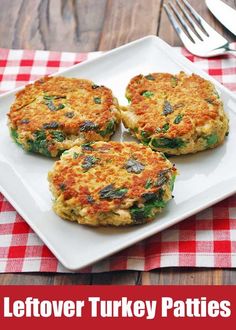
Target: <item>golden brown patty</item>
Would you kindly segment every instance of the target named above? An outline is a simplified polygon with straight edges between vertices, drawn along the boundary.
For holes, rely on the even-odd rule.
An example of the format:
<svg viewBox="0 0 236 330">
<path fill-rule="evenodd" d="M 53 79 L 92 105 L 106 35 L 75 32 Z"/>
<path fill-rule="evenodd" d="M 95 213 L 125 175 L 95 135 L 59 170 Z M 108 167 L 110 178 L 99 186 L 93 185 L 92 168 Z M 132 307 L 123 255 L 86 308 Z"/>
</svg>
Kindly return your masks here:
<svg viewBox="0 0 236 330">
<path fill-rule="evenodd" d="M 176 169 L 165 157 L 162 153 L 154 152 L 149 148 L 137 143 L 101 142 L 97 142 L 81 146 L 76 146 L 63 153 L 60 160 L 56 162 L 48 177 L 50 184 L 50 188 L 54 197 L 54 211 L 62 218 L 83 224 L 95 226 L 104 225 L 111 225 L 118 226 L 135 224 L 139 224 L 151 221 L 162 209 L 171 198 L 171 194 L 176 174 Z"/>
<path fill-rule="evenodd" d="M 9 115 L 9 126 L 13 137 L 17 143 L 21 145 L 25 150 L 43 154 L 47 156 L 55 157 L 74 145 L 80 144 L 91 141 L 103 140 L 108 141 L 115 130 L 120 120 L 120 116 L 118 102 L 113 96 L 111 90 L 103 86 L 97 86 L 90 80 L 61 77 L 46 77 L 39 80 L 32 84 L 28 85 L 21 91 L 17 93 L 15 101 L 11 107 Z"/>
<path fill-rule="evenodd" d="M 131 80 L 126 91 L 126 95 L 131 104 L 126 108 L 122 108 L 122 119 L 126 127 L 130 129 L 131 133 L 146 145 L 149 145 L 152 149 L 175 155 L 193 153 L 206 149 L 215 147 L 222 143 L 228 132 L 228 119 L 223 109 L 223 105 L 212 83 L 195 74 L 188 76 L 183 71 L 178 74 L 174 75 L 167 73 L 152 73 L 146 76 L 138 75 Z"/>
</svg>

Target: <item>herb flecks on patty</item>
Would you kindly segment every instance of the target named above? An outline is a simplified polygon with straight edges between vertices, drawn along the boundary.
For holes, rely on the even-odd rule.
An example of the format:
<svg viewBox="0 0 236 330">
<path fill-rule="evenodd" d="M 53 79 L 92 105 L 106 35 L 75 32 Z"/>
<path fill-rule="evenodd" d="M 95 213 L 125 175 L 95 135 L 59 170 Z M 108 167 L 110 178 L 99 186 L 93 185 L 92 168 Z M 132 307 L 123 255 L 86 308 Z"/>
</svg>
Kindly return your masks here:
<svg viewBox="0 0 236 330">
<path fill-rule="evenodd" d="M 132 134 L 146 146 L 150 147 L 154 150 L 160 151 L 168 155 L 177 155 L 193 153 L 210 148 L 214 148 L 223 143 L 229 128 L 227 115 L 224 111 L 222 102 L 213 84 L 196 74 L 188 75 L 183 72 L 177 74 L 163 73 L 150 73 L 145 76 L 141 74 L 132 78 L 126 89 L 126 96 L 129 101 L 129 105 L 125 108 L 121 108 L 122 121 Z"/>
<path fill-rule="evenodd" d="M 16 98 L 8 114 L 10 130 L 16 131 L 14 140 L 26 150 L 45 155 L 49 157 L 56 157 L 66 150 L 77 144 L 78 145 L 89 143 L 95 141 L 108 141 L 114 133 L 120 121 L 120 114 L 118 102 L 110 89 L 104 86 L 96 86 L 93 82 L 83 79 L 69 78 L 57 76 L 58 77 L 45 77 L 32 84 L 27 85 L 24 89 L 16 94 Z M 37 133 L 41 131 L 46 135 L 39 144 L 38 142 Z M 55 133 L 50 132 L 55 131 Z"/>
<path fill-rule="evenodd" d="M 52 170 L 49 174 L 50 187 L 55 199 L 54 204 L 54 209 L 57 214 L 63 218 L 80 223 L 94 226 L 105 225 L 121 226 L 139 224 L 152 221 L 155 217 L 164 207 L 168 201 L 172 199 L 172 192 L 176 171 L 175 167 L 160 152 L 155 152 L 141 144 L 125 142 L 123 143 L 111 142 L 96 142 L 92 144 L 92 149 L 76 146 L 63 153 L 60 160 L 56 162 Z M 63 191 L 58 188 L 61 184 L 65 184 L 67 188 Z"/>
<path fill-rule="evenodd" d="M 142 172 L 144 169 L 145 167 L 146 166 L 137 160 L 133 158 L 130 158 L 125 164 L 125 166 L 124 166 L 128 173 L 132 172 L 138 174 Z"/>
</svg>

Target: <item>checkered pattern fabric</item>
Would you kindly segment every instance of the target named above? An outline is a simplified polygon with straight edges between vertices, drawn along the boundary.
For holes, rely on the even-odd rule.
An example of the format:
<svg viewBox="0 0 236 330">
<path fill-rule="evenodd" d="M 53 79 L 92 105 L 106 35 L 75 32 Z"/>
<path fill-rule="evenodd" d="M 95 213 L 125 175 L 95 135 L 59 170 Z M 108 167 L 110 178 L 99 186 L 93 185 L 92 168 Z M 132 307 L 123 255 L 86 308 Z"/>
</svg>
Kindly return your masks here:
<svg viewBox="0 0 236 330">
<path fill-rule="evenodd" d="M 156 268 L 174 266 L 209 267 L 236 267 L 236 195 L 231 197 L 176 225 L 164 231 L 134 245 L 81 271 L 82 272 L 100 272 L 116 270 L 150 270 Z M 27 224 L 4 197 L 0 193 L 0 272 L 26 272 L 30 271 L 47 272 L 69 272 L 57 260 Z M 17 50 L 0 49 L 0 91 L 5 92 L 34 80 L 45 74 L 50 74 L 87 59 L 99 55 L 96 53 L 82 54 L 41 51 Z M 179 50 L 199 67 L 203 69 L 230 89 L 236 92 L 236 57 L 227 55 L 212 59 L 200 59 L 188 53 L 183 49 Z"/>
</svg>

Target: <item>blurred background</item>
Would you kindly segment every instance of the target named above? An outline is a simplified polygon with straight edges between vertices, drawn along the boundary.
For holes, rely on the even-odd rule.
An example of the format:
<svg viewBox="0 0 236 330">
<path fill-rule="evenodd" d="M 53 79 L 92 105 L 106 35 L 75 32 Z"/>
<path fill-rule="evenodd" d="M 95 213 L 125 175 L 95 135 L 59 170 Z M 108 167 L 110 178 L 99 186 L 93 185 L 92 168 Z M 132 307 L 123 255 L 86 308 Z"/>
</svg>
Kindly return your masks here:
<svg viewBox="0 0 236 330">
<path fill-rule="evenodd" d="M 169 2 L 164 0 L 54 0 L 0 0 L 1 9 L 0 12 L 0 47 L 17 49 L 21 48 L 28 49 L 54 50 L 61 51 L 78 51 L 82 52 L 100 50 L 108 50 L 144 36 L 151 34 L 157 35 L 173 46 L 181 45 L 181 43 L 173 30 L 163 9 L 163 4 Z M 188 0 L 194 7 L 213 27 L 230 41 L 236 40 L 234 36 L 220 25 L 206 7 L 204 0 Z M 235 8 L 235 0 L 224 0 L 224 2 Z"/>
</svg>

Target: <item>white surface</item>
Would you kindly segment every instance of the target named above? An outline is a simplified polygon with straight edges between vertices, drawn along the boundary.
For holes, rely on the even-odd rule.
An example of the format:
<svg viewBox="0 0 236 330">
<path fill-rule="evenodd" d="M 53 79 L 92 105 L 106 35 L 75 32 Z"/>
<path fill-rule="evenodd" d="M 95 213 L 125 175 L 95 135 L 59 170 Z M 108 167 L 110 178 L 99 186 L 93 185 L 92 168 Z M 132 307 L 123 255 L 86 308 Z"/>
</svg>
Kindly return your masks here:
<svg viewBox="0 0 236 330">
<path fill-rule="evenodd" d="M 33 229 L 41 238 L 65 267 L 71 270 L 76 270 L 86 266 L 166 228 L 236 192 L 236 146 L 236 97 L 212 78 L 197 68 L 190 62 L 161 40 L 154 36 L 149 36 L 109 52 L 97 58 L 75 66 L 64 71 L 63 75 L 69 77 L 82 77 L 91 79 L 98 84 L 103 84 L 111 88 L 122 104 L 127 104 L 124 96 L 125 88 L 130 78 L 139 73 L 145 74 L 156 71 L 176 73 L 182 70 L 188 73 L 194 72 L 212 81 L 216 86 L 224 102 L 225 108 L 230 118 L 230 134 L 225 143 L 216 149 L 202 152 L 198 154 L 171 158 L 172 162 L 176 163 L 180 173 L 177 179 L 174 191 L 175 198 L 168 205 L 165 211 L 152 223 L 128 228 L 91 228 L 61 220 L 53 212 L 51 208 L 51 195 L 48 188 L 47 173 L 52 166 L 54 161 L 37 155 L 26 153 L 10 139 L 8 130 L 6 113 L 14 99 L 15 91 L 0 97 L 0 181 L 1 191 Z M 126 140 L 131 138 L 122 129 L 115 135 L 114 139 Z"/>
</svg>

